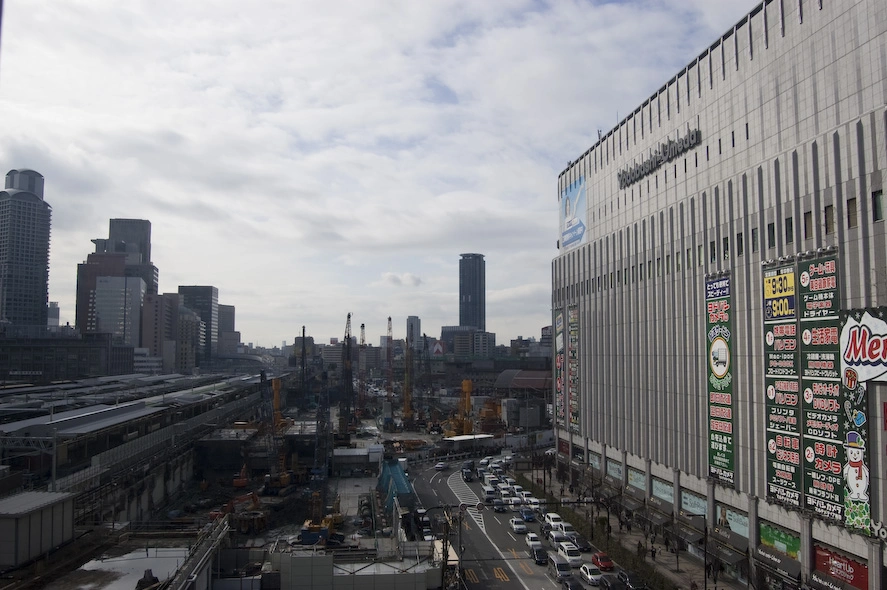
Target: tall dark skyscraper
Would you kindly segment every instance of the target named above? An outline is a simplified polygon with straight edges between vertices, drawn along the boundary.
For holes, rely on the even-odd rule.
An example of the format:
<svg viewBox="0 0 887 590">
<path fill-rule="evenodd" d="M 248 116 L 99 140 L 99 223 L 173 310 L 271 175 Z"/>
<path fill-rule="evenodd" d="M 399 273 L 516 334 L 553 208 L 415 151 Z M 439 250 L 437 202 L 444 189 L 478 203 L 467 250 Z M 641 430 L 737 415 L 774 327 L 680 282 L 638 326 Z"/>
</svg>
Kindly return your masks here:
<svg viewBox="0 0 887 590">
<path fill-rule="evenodd" d="M 219 317 L 218 288 L 211 286 L 179 286 L 178 292 L 182 297 L 182 305 L 199 315 L 206 327 L 205 347 L 202 360 L 210 361 L 217 354 L 219 330 Z"/>
<path fill-rule="evenodd" d="M 142 278 L 146 285 L 148 294 L 157 294 L 159 285 L 159 274 L 158 270 L 151 260 L 151 224 L 150 220 L 117 218 L 109 221 L 109 237 L 105 239 L 101 238 L 92 240 L 96 247 L 96 253 L 121 253 L 126 254 L 125 276 Z"/>
<path fill-rule="evenodd" d="M 482 331 L 486 331 L 485 324 L 485 266 L 484 255 L 473 253 L 460 254 L 459 275 L 459 291 L 460 295 L 459 312 L 459 326 L 472 326 Z"/>
<path fill-rule="evenodd" d="M 47 322 L 49 255 L 51 208 L 43 199 L 44 177 L 35 170 L 22 169 L 9 171 L 6 176 L 5 190 L 0 191 L 0 321 L 19 326 L 41 326 L 45 329 Z"/>
</svg>

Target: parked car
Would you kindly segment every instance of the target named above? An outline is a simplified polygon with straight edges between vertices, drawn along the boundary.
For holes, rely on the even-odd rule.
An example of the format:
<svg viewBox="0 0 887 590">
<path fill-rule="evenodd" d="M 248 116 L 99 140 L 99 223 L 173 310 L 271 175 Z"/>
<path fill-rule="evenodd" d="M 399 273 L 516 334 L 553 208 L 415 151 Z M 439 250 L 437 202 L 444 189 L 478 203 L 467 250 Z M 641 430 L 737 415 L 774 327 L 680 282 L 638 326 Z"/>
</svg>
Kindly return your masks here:
<svg viewBox="0 0 887 590">
<path fill-rule="evenodd" d="M 526 522 L 535 522 L 535 513 L 530 507 L 526 506 L 522 506 L 519 511 L 521 518 Z"/>
<path fill-rule="evenodd" d="M 579 573 L 581 578 L 591 585 L 598 586 L 600 579 L 603 574 L 599 568 L 592 564 L 586 563 L 580 566 Z"/>
<path fill-rule="evenodd" d="M 561 587 L 562 590 L 584 590 L 584 586 L 582 584 L 579 579 L 571 576 L 571 577 L 562 578 L 560 581 Z"/>
<path fill-rule="evenodd" d="M 528 532 L 525 538 L 525 542 L 530 550 L 543 547 L 542 541 L 537 534 L 532 532 Z"/>
<path fill-rule="evenodd" d="M 597 552 L 592 556 L 591 560 L 592 564 L 596 565 L 599 569 L 605 572 L 614 571 L 614 564 L 610 557 L 606 553 L 602 552 Z"/>
<path fill-rule="evenodd" d="M 523 534 L 528 533 L 527 528 L 525 522 L 520 518 L 511 518 L 509 521 L 509 525 L 511 529 L 514 533 Z"/>
<path fill-rule="evenodd" d="M 535 548 L 531 550 L 531 553 L 535 563 L 539 565 L 547 565 L 548 561 L 548 553 L 545 549 L 540 547 L 541 548 Z"/>
<path fill-rule="evenodd" d="M 593 547 L 589 541 L 581 535 L 577 534 L 573 535 L 568 534 L 568 536 L 581 552 L 588 552 L 592 551 Z"/>
<path fill-rule="evenodd" d="M 646 584 L 642 578 L 637 573 L 626 570 L 622 570 L 617 573 L 617 578 L 624 583 L 629 590 L 642 590 L 646 588 Z"/>
</svg>

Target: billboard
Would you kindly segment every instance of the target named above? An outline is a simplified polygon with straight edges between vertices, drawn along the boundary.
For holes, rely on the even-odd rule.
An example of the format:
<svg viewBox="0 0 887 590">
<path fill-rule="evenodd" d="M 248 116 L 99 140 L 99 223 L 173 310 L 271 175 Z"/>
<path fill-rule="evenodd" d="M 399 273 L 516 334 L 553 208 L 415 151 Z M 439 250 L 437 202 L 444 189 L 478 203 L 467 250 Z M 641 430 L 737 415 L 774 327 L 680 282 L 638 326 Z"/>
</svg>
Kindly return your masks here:
<svg viewBox="0 0 887 590">
<path fill-rule="evenodd" d="M 577 307 L 573 305 L 568 307 L 567 313 L 568 345 L 566 357 L 567 361 L 567 388 L 566 399 L 569 415 L 569 428 L 572 433 L 579 433 L 580 422 L 579 369 L 580 362 L 579 357 L 579 320 Z"/>
<path fill-rule="evenodd" d="M 554 313 L 554 332 L 555 352 L 554 361 L 555 365 L 554 370 L 554 385 L 555 389 L 554 404 L 555 420 L 558 427 L 566 428 L 566 388 L 565 351 L 564 314 L 563 309 L 557 309 Z"/>
<path fill-rule="evenodd" d="M 580 246 L 586 242 L 586 229 L 585 222 L 587 218 L 587 208 L 586 185 L 584 176 L 580 176 L 577 180 L 561 191 L 559 208 L 560 248 L 565 251 Z"/>
<path fill-rule="evenodd" d="M 763 296 L 765 371 L 766 447 L 767 451 L 766 470 L 766 495 L 788 505 L 796 507 L 801 506 L 802 478 L 800 430 L 801 426 L 798 369 L 797 307 L 795 269 L 792 263 L 764 269 L 762 278 Z"/>
<path fill-rule="evenodd" d="M 706 279 L 705 298 L 707 319 L 706 342 L 708 374 L 709 458 L 709 475 L 721 484 L 734 487 L 734 450 L 732 393 L 733 357 L 732 352 L 733 348 L 731 315 L 732 311 L 730 286 L 731 280 L 729 275 Z"/>
</svg>

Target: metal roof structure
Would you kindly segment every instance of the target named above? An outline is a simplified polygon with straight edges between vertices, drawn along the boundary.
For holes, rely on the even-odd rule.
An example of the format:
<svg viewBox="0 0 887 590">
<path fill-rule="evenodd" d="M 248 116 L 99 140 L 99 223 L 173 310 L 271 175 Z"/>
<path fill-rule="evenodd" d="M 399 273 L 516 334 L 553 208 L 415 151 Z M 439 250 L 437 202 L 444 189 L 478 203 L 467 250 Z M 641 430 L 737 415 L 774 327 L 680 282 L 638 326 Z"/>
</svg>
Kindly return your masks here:
<svg viewBox="0 0 887 590">
<path fill-rule="evenodd" d="M 22 516 L 69 498 L 75 496 L 75 494 L 62 492 L 47 492 L 31 491 L 0 499 L 0 517 L 15 517 Z"/>
</svg>

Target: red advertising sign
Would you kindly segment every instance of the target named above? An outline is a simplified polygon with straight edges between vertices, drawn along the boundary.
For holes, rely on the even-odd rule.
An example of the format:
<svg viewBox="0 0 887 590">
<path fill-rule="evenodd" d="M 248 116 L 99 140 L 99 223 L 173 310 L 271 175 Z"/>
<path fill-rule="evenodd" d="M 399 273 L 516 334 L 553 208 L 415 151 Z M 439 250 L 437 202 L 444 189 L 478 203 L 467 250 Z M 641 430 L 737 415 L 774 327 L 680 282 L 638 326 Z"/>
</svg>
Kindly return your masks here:
<svg viewBox="0 0 887 590">
<path fill-rule="evenodd" d="M 815 545 L 816 569 L 838 580 L 861 590 L 868 590 L 868 567 L 864 564 L 840 554 L 831 551 L 819 545 Z"/>
</svg>

